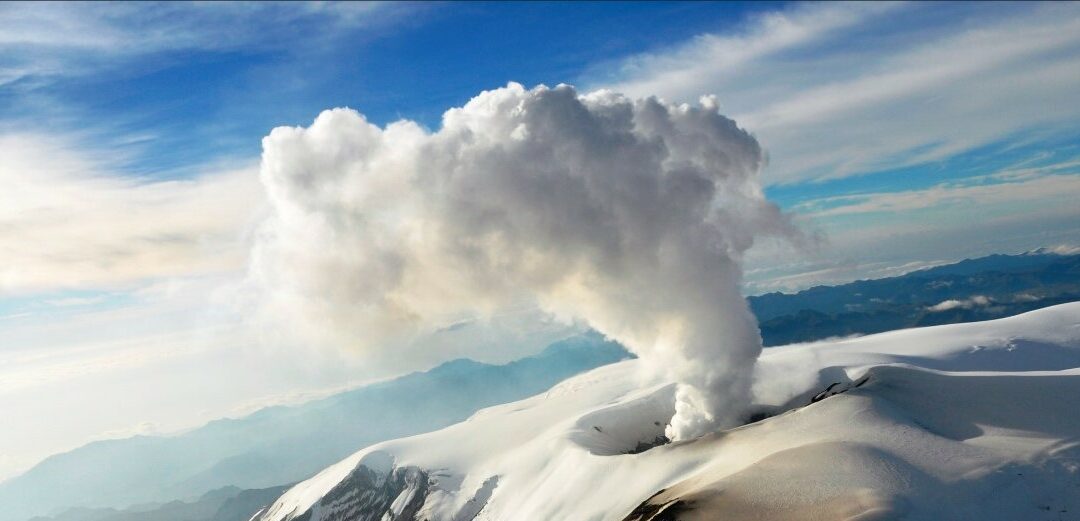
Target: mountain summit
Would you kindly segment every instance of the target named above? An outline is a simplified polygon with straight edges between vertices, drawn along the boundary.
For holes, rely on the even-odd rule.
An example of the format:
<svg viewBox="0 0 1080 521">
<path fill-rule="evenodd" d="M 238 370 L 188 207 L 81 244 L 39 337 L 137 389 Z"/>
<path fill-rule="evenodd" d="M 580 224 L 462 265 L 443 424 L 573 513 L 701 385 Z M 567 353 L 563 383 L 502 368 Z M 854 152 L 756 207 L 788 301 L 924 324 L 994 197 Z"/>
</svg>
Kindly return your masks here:
<svg viewBox="0 0 1080 521">
<path fill-rule="evenodd" d="M 582 520 L 640 521 L 726 519 L 928 519 L 1045 520 L 1074 519 L 1080 509 L 1080 455 L 1075 442 L 1080 420 L 1073 412 L 1080 392 L 1080 304 L 1067 304 L 997 321 L 923 328 L 767 350 L 759 363 L 755 396 L 763 414 L 741 427 L 639 452 L 640 444 L 654 441 L 672 413 L 672 384 L 642 375 L 640 361 L 632 360 L 592 370 L 532 398 L 479 411 L 465 422 L 428 434 L 377 444 L 360 451 L 291 489 L 255 520 L 259 521 Z"/>
</svg>

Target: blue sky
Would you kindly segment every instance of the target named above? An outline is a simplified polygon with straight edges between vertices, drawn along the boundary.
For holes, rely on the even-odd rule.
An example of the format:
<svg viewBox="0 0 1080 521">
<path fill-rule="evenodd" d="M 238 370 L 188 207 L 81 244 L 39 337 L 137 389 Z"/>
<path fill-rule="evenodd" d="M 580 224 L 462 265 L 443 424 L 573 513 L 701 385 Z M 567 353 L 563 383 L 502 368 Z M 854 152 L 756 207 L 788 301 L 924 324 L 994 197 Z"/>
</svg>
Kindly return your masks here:
<svg viewBox="0 0 1080 521">
<path fill-rule="evenodd" d="M 603 88 L 686 103 L 714 93 L 722 111 L 754 134 L 770 156 L 762 178 L 766 194 L 824 241 L 811 251 L 764 243 L 747 257 L 748 293 L 885 275 L 963 257 L 1080 244 L 1080 8 L 1077 4 L 861 3 L 854 4 L 722 3 L 527 3 L 450 4 L 182 4 L 0 4 L 0 178 L 7 188 L 0 198 L 0 343 L 0 415 L 22 419 L 19 428 L 0 435 L 0 479 L 49 454 L 99 437 L 184 428 L 255 405 L 302 397 L 408 368 L 375 364 L 342 367 L 331 354 L 265 353 L 220 295 L 244 275 L 251 234 L 266 201 L 257 177 L 261 140 L 276 125 L 306 126 L 324 109 L 348 105 L 380 125 L 405 118 L 435 130 L 445 109 L 460 106 L 480 92 L 515 81 L 525 85 L 570 83 L 585 91 Z M 545 326 L 501 358 L 519 355 L 560 332 Z M 443 358 L 480 355 L 483 341 L 477 351 L 449 350 L 412 364 L 429 365 Z M 193 378 L 207 391 L 183 398 Z M 89 416 L 59 420 L 75 405 Z M 261 373 L 229 371 L 255 364 Z M 502 337 L 476 332 L 486 343 Z"/>
<path fill-rule="evenodd" d="M 342 8 L 361 10 L 352 21 L 331 9 L 306 12 L 299 6 L 235 6 L 231 8 L 170 8 L 175 19 L 153 23 L 207 34 L 175 42 L 167 41 L 103 57 L 96 55 L 113 51 L 59 42 L 51 48 L 33 49 L 60 63 L 58 71 L 30 71 L 5 85 L 0 118 L 50 130 L 85 128 L 88 121 L 105 140 L 116 140 L 118 135 L 138 139 L 131 168 L 139 172 L 159 172 L 226 157 L 258 155 L 260 138 L 277 125 L 305 125 L 326 107 L 355 107 L 379 125 L 406 117 L 436 128 L 445 109 L 461 105 L 479 92 L 515 81 L 528 85 L 576 82 L 592 66 L 732 24 L 773 4 L 638 3 L 613 6 L 604 3 L 498 4 L 416 4 Z M 120 17 L 101 21 L 135 33 L 133 25 L 154 19 L 155 7 L 131 8 Z M 232 23 L 246 26 L 233 42 L 214 42 L 219 31 L 233 32 Z M 87 59 L 100 61 L 92 67 L 68 73 L 61 69 Z M 206 18 L 219 19 L 208 28 L 201 26 Z M 76 9 L 98 13 L 100 8 Z"/>
</svg>

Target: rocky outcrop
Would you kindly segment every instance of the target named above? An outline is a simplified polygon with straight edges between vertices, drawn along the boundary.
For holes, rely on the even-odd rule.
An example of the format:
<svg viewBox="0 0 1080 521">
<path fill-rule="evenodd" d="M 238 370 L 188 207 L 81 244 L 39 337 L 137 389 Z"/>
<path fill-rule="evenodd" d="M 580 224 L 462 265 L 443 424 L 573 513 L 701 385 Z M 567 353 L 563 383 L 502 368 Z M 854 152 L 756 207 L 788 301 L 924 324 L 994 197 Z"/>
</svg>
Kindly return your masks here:
<svg viewBox="0 0 1080 521">
<path fill-rule="evenodd" d="M 445 487 L 449 484 L 455 488 L 460 481 L 460 477 L 440 472 L 434 472 L 414 466 L 398 466 L 377 461 L 370 466 L 361 463 L 344 479 L 309 508 L 303 511 L 297 511 L 283 518 L 289 521 L 472 521 L 486 506 L 499 482 L 499 476 L 492 476 L 485 480 L 469 499 L 452 512 L 441 511 L 446 505 L 441 503 L 445 498 Z M 262 521 L 272 514 L 261 513 L 251 521 Z"/>
<path fill-rule="evenodd" d="M 430 485 L 429 473 L 416 467 L 395 467 L 384 475 L 360 464 L 352 473 L 305 513 L 292 519 L 296 521 L 426 521 L 419 518 L 418 514 L 427 496 Z"/>
</svg>

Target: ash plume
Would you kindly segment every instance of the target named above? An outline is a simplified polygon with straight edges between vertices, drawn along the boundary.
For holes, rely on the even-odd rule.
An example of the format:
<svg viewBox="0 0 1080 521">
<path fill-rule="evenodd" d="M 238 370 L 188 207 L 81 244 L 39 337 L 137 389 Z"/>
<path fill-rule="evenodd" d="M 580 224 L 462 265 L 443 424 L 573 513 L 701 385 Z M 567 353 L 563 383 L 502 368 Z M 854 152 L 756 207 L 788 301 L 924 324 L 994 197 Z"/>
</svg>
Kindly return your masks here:
<svg viewBox="0 0 1080 521">
<path fill-rule="evenodd" d="M 608 91 L 580 94 L 569 86 L 526 88 L 514 84 L 484 93 L 444 114 L 441 128 L 431 133 L 412 121 L 399 121 L 380 128 L 349 108 L 325 111 L 307 128 L 277 127 L 264 139 L 261 177 L 272 207 L 253 248 L 251 279 L 261 289 L 262 315 L 286 325 L 305 342 L 366 350 L 396 349 L 417 335 L 464 316 L 486 316 L 526 301 L 555 316 L 581 321 L 628 347 L 653 368 L 678 381 L 676 412 L 667 430 L 672 439 L 686 439 L 737 422 L 749 400 L 754 365 L 762 347 L 756 323 L 740 293 L 742 255 L 759 236 L 791 234 L 790 222 L 764 197 L 757 180 L 765 156 L 753 137 L 719 114 L 713 98 L 704 98 L 699 106 L 675 105 L 652 98 L 633 100 Z"/>
</svg>

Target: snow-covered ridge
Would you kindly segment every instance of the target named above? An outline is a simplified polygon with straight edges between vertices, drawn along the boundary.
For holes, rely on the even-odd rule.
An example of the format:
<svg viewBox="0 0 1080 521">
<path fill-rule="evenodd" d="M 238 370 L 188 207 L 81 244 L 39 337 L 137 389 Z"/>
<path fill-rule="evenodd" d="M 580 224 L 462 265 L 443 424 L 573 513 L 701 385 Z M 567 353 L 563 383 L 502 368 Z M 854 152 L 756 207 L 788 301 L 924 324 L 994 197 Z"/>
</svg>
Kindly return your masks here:
<svg viewBox="0 0 1080 521">
<path fill-rule="evenodd" d="M 546 394 L 480 411 L 467 421 L 433 433 L 378 444 L 361 451 L 291 489 L 260 517 L 259 521 L 403 519 L 454 520 L 632 520 L 679 519 L 929 519 L 1080 519 L 1080 377 L 1080 302 L 995 321 L 906 330 L 844 340 L 768 349 L 756 369 L 755 400 L 778 415 L 743 427 L 634 454 L 636 445 L 653 441 L 671 413 L 671 384 L 643 374 L 637 360 L 606 366 L 563 382 Z M 831 396 L 806 406 L 812 396 L 835 382 Z"/>
</svg>

